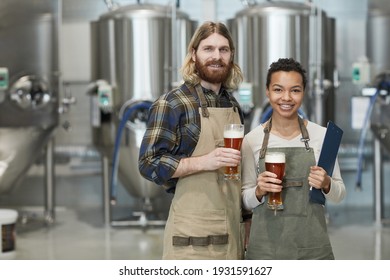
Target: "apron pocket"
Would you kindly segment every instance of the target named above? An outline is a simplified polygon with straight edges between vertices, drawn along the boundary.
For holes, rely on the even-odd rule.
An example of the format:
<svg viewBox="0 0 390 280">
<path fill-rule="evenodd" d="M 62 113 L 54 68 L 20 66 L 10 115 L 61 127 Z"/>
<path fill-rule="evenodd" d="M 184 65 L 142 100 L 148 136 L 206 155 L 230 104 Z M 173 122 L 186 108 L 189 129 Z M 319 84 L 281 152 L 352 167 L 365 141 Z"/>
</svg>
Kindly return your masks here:
<svg viewBox="0 0 390 280">
<path fill-rule="evenodd" d="M 303 182 L 303 178 L 295 178 L 293 179 L 286 179 L 283 183 L 284 189 L 283 187 L 282 195 L 284 207 L 282 214 L 284 216 L 307 216 L 307 202 L 308 198 L 306 194 L 308 193 Z"/>
<path fill-rule="evenodd" d="M 206 210 L 184 211 L 176 212 L 174 216 L 174 226 L 172 240 L 174 254 L 176 259 L 225 259 L 230 236 L 229 238 L 227 231 L 227 227 L 226 214 L 225 210 L 220 210 L 204 209 Z"/>
<path fill-rule="evenodd" d="M 315 260 L 313 259 L 322 260 L 334 260 L 334 256 L 332 251 L 332 247 L 329 245 L 327 245 L 322 247 L 302 248 L 298 248 L 297 252 L 298 256 L 297 260 Z"/>
</svg>

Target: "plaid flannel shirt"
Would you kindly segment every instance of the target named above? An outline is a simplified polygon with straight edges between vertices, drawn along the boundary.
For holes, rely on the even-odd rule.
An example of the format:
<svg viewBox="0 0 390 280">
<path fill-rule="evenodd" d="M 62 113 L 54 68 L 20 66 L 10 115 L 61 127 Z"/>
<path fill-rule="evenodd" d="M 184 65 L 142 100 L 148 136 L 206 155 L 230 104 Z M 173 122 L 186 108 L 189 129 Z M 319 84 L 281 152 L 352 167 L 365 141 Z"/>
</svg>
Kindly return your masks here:
<svg viewBox="0 0 390 280">
<path fill-rule="evenodd" d="M 146 131 L 140 147 L 139 164 L 140 173 L 147 179 L 165 187 L 169 193 L 174 191 L 178 178 L 172 178 L 181 158 L 190 157 L 194 151 L 200 135 L 201 125 L 199 110 L 200 104 L 194 88 L 184 83 L 180 87 L 175 89 L 168 93 L 163 95 L 156 100 L 150 108 Z M 232 107 L 234 103 L 239 109 L 239 105 L 235 98 L 225 89 L 221 88 L 220 93 L 216 94 L 209 90 L 202 88 L 207 102 L 208 107 Z M 243 123 L 243 117 L 240 110 L 241 119 Z"/>
</svg>

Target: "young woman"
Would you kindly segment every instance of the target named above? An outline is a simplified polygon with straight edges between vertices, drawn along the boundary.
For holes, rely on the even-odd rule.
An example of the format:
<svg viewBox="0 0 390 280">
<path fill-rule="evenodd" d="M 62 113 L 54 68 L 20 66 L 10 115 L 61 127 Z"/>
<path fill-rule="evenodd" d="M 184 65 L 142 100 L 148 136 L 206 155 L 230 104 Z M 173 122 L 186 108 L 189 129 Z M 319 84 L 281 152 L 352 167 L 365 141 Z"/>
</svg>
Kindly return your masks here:
<svg viewBox="0 0 390 280">
<path fill-rule="evenodd" d="M 270 119 L 247 134 L 243 140 L 242 151 L 242 192 L 243 204 L 246 209 L 253 211 L 250 233 L 246 256 L 247 259 L 335 259 L 332 250 L 327 231 L 324 205 L 311 202 L 309 196 L 311 188 L 320 189 L 327 200 L 339 202 L 345 197 L 345 188 L 337 161 L 331 178 L 324 169 L 316 165 L 321 150 L 326 128 L 304 119 L 299 116 L 298 111 L 303 101 L 306 84 L 305 71 L 299 63 L 293 59 L 282 58 L 271 64 L 268 72 L 266 86 L 266 93 L 273 111 Z M 274 173 L 265 171 L 265 154 L 269 151 L 276 151 L 283 152 L 286 157 L 286 164 L 283 181 L 278 179 Z M 276 212 L 267 208 L 266 197 L 270 192 L 282 192 L 284 209 Z"/>
</svg>

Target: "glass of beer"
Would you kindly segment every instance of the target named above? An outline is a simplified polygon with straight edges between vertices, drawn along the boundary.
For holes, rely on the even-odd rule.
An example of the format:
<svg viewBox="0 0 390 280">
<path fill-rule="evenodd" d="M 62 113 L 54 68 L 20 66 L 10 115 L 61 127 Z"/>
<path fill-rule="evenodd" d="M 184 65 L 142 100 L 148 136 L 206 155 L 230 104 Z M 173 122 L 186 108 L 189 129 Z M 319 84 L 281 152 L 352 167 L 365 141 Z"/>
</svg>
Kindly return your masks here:
<svg viewBox="0 0 390 280">
<path fill-rule="evenodd" d="M 265 167 L 267 171 L 271 172 L 276 174 L 278 179 L 282 180 L 284 175 L 285 169 L 285 154 L 281 152 L 270 152 L 266 154 L 265 159 Z M 267 205 L 269 209 L 277 211 L 278 210 L 283 210 L 284 206 L 283 205 L 281 193 L 283 192 L 269 192 L 268 195 L 268 201 Z"/>
<path fill-rule="evenodd" d="M 224 147 L 227 148 L 232 148 L 238 150 L 242 149 L 241 148 L 242 141 L 244 136 L 244 125 L 240 124 L 228 124 L 224 126 Z M 238 168 L 238 166 L 226 166 L 225 169 L 224 178 L 230 180 L 240 180 L 241 178 Z"/>
</svg>

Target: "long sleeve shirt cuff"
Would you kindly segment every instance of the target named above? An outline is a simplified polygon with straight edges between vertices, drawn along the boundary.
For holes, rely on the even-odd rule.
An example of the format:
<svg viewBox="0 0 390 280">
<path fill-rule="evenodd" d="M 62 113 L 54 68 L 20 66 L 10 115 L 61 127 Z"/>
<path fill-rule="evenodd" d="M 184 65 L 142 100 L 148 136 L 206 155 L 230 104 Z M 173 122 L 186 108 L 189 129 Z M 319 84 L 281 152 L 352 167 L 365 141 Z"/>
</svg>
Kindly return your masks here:
<svg viewBox="0 0 390 280">
<path fill-rule="evenodd" d="M 255 192 L 256 188 L 251 188 L 243 191 L 243 203 L 245 208 L 249 210 L 251 210 L 264 203 L 265 201 L 265 197 L 263 196 L 260 201 L 257 199 L 256 194 Z"/>
</svg>

